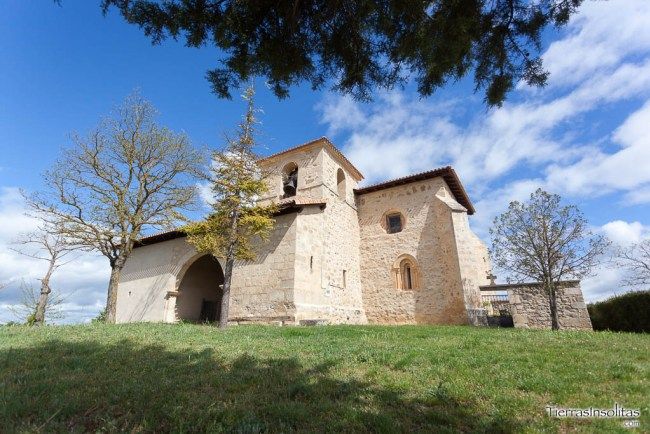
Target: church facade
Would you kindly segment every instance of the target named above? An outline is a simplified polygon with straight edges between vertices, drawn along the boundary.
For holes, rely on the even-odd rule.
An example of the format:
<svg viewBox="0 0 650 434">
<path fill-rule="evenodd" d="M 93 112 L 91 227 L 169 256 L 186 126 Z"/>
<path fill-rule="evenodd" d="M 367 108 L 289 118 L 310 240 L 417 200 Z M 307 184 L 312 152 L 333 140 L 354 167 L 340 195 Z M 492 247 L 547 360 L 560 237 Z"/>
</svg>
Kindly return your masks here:
<svg viewBox="0 0 650 434">
<path fill-rule="evenodd" d="M 363 176 L 327 138 L 321 138 L 265 158 L 259 162 L 269 174 L 269 194 L 261 200 L 279 203 L 274 230 L 268 241 L 257 243 L 255 261 L 237 262 L 233 271 L 229 322 L 245 323 L 302 324 L 308 323 L 393 324 L 467 324 L 482 307 L 480 286 L 488 284 L 490 263 L 486 247 L 470 229 L 468 219 L 475 211 L 455 171 L 448 167 L 359 188 Z M 150 321 L 156 322 L 213 321 L 219 317 L 220 285 L 223 281 L 223 260 L 207 255 L 198 254 L 179 230 L 141 238 L 123 270 L 118 290 L 117 322 Z"/>
</svg>

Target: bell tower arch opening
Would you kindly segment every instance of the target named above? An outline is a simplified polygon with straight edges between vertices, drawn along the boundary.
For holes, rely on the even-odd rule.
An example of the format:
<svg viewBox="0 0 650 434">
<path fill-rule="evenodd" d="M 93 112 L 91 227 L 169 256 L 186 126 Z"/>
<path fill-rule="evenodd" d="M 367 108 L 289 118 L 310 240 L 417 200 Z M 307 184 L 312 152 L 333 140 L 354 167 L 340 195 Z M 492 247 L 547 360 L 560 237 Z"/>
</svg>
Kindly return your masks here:
<svg viewBox="0 0 650 434">
<path fill-rule="evenodd" d="M 282 177 L 283 189 L 284 197 L 291 197 L 295 196 L 298 186 L 298 167 L 296 163 L 292 162 L 284 166 L 282 173 Z"/>
<path fill-rule="evenodd" d="M 208 254 L 198 258 L 189 266 L 180 278 L 176 303 L 176 318 L 183 321 L 196 322 L 214 322 L 219 321 L 221 309 L 222 287 L 224 280 L 223 270 L 217 259 Z"/>
</svg>

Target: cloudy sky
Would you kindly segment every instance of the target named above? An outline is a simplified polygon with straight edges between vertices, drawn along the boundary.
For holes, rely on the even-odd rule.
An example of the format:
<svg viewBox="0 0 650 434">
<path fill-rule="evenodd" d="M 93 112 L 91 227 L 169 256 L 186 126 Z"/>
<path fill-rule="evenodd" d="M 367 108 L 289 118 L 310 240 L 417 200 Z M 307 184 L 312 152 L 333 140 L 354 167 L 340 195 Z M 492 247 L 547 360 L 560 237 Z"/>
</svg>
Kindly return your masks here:
<svg viewBox="0 0 650 434">
<path fill-rule="evenodd" d="M 486 241 L 490 221 L 512 201 L 525 199 L 537 186 L 561 194 L 567 203 L 579 204 L 595 230 L 623 246 L 650 236 L 650 32 L 650 2 L 645 0 L 587 1 L 565 29 L 546 33 L 542 58 L 551 74 L 548 87 L 541 89 L 519 86 L 501 109 L 487 109 L 468 79 L 448 85 L 429 99 L 420 99 L 411 88 L 376 94 L 372 103 L 361 103 L 327 91 L 313 92 L 306 86 L 293 88 L 290 98 L 278 102 L 259 81 L 258 102 L 263 109 L 263 141 L 269 153 L 327 134 L 365 175 L 367 184 L 449 164 L 456 168 L 478 211 L 471 219 L 472 228 Z M 160 123 L 186 132 L 197 146 L 220 146 L 222 134 L 232 128 L 243 109 L 240 101 L 222 101 L 211 95 L 203 73 L 217 62 L 218 52 L 210 48 L 188 49 L 172 41 L 153 47 L 137 28 L 129 27 L 114 12 L 103 18 L 95 1 L 68 0 L 61 8 L 45 2 L 6 1 L 0 7 L 0 220 L 0 281 L 10 284 L 0 292 L 0 322 L 14 319 L 9 308 L 19 300 L 19 283 L 36 284 L 44 265 L 8 249 L 15 234 L 32 229 L 35 223 L 25 216 L 20 189 L 30 192 L 42 189 L 41 173 L 56 159 L 61 147 L 68 144 L 71 132 L 86 132 L 135 88 L 160 110 Z M 67 322 L 84 321 L 95 316 L 104 304 L 109 264 L 104 258 L 86 254 L 59 270 L 53 286 L 66 297 Z M 582 284 L 589 302 L 627 290 L 620 286 L 621 272 L 607 263 Z"/>
</svg>

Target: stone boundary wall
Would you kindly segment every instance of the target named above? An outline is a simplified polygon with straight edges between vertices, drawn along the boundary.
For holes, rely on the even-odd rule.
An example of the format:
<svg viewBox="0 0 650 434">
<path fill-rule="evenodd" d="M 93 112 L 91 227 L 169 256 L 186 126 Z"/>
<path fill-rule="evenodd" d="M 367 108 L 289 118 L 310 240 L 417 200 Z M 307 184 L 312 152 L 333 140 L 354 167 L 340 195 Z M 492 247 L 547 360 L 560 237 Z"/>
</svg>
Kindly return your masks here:
<svg viewBox="0 0 650 434">
<path fill-rule="evenodd" d="M 482 286 L 482 291 L 507 291 L 510 311 L 515 327 L 524 328 L 551 329 L 551 318 L 548 295 L 541 283 L 523 283 L 521 284 L 513 284 Z M 592 330 L 592 326 L 580 286 L 580 281 L 562 281 L 557 291 L 558 317 L 560 329 L 577 330 Z"/>
</svg>

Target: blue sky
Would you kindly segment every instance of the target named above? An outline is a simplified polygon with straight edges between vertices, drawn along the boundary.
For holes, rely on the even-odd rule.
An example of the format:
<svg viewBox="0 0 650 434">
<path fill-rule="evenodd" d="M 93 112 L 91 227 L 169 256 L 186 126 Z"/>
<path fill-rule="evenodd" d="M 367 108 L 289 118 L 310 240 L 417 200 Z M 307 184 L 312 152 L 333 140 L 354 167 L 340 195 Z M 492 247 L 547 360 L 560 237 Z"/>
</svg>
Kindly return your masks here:
<svg viewBox="0 0 650 434">
<path fill-rule="evenodd" d="M 514 199 L 524 199 L 538 186 L 557 193 L 581 207 L 596 230 L 609 236 L 619 246 L 650 236 L 650 69 L 650 1 L 613 0 L 609 2 L 587 1 L 565 30 L 548 32 L 543 46 L 545 65 L 552 73 L 548 88 L 532 89 L 520 85 L 501 109 L 486 109 L 481 94 L 473 94 L 470 79 L 448 85 L 429 99 L 420 99 L 409 86 L 404 90 L 377 93 L 372 103 L 360 103 L 326 90 L 314 92 L 307 85 L 293 88 L 289 99 L 278 100 L 257 80 L 257 103 L 263 110 L 262 139 L 269 153 L 327 134 L 372 182 L 451 164 L 456 168 L 478 210 L 471 222 L 474 229 L 486 242 L 490 221 Z M 104 18 L 96 1 L 66 0 L 61 8 L 47 1 L 5 0 L 0 7 L 0 167 L 0 280 L 11 284 L 0 293 L 0 322 L 11 317 L 7 308 L 16 303 L 21 278 L 33 283 L 43 265 L 19 256 L 6 247 L 15 234 L 34 226 L 24 215 L 18 188 L 33 191 L 42 188 L 40 174 L 53 162 L 73 131 L 85 133 L 136 88 L 160 110 L 160 124 L 186 132 L 195 145 L 221 146 L 221 136 L 239 120 L 243 107 L 241 100 L 221 100 L 210 93 L 204 72 L 217 64 L 218 52 L 213 48 L 191 49 L 171 40 L 154 47 L 138 28 L 127 25 L 114 11 Z M 94 315 L 103 306 L 108 266 L 104 259 L 84 254 L 74 265 L 61 268 L 56 283 L 68 295 L 67 307 L 71 320 L 82 320 Z M 621 271 L 604 265 L 582 285 L 588 300 L 596 300 L 626 289 L 619 286 Z"/>
</svg>

